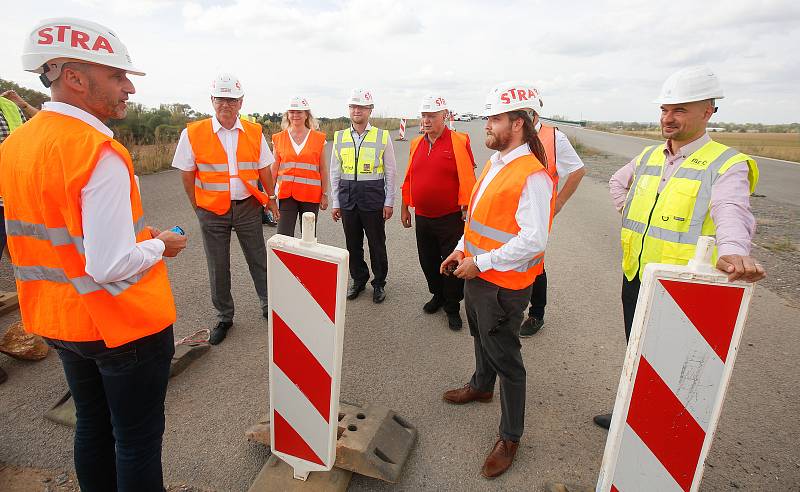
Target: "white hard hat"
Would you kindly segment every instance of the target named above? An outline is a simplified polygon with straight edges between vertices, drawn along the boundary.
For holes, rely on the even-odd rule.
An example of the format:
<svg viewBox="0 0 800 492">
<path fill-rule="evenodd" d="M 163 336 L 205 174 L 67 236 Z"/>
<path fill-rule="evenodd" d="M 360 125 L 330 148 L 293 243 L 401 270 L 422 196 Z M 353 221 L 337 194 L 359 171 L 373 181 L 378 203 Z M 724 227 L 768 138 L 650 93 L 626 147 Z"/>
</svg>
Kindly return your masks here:
<svg viewBox="0 0 800 492">
<path fill-rule="evenodd" d="M 439 96 L 431 95 L 427 95 L 423 97 L 419 112 L 421 113 L 432 112 L 437 112 L 448 109 L 446 101 L 443 97 Z"/>
<path fill-rule="evenodd" d="M 486 103 L 484 109 L 483 116 L 491 116 L 507 112 L 529 109 L 528 110 L 540 111 L 543 105 L 539 92 L 533 85 L 523 82 L 504 82 L 492 88 L 486 98 Z"/>
<path fill-rule="evenodd" d="M 72 60 L 82 61 L 122 69 L 131 74 L 138 75 L 146 74 L 133 66 L 127 49 L 115 33 L 105 26 L 87 20 L 72 18 L 53 18 L 39 22 L 25 40 L 22 57 L 23 69 L 27 71 L 42 74 L 42 82 L 47 86 L 58 78 L 63 63 Z M 58 59 L 64 59 L 50 64 L 47 63 Z"/>
<path fill-rule="evenodd" d="M 306 98 L 299 96 L 293 96 L 290 100 L 286 110 L 300 110 L 311 111 L 311 106 L 309 102 Z"/>
<path fill-rule="evenodd" d="M 236 76 L 229 73 L 224 73 L 219 75 L 212 81 L 211 88 L 211 96 L 214 97 L 234 98 L 236 99 L 241 98 L 244 94 L 240 81 Z"/>
<path fill-rule="evenodd" d="M 719 79 L 710 67 L 704 65 L 685 68 L 673 73 L 664 83 L 660 94 L 654 103 L 659 104 L 676 104 L 707 100 L 708 99 L 723 99 L 724 95 Z"/>
<path fill-rule="evenodd" d="M 372 94 L 370 90 L 357 88 L 352 90 L 351 94 L 348 100 L 348 105 L 354 105 L 363 106 L 374 107 L 374 100 Z"/>
</svg>

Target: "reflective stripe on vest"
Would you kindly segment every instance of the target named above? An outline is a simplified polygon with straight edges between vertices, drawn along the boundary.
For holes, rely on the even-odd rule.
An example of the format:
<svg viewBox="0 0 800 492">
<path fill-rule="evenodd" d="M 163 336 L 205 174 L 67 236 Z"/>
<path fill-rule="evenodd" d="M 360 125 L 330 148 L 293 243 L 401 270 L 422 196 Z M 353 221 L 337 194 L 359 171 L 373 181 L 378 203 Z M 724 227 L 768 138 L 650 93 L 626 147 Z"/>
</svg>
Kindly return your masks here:
<svg viewBox="0 0 800 492">
<path fill-rule="evenodd" d="M 19 220 L 6 220 L 6 235 L 12 237 L 27 237 L 50 242 L 53 247 L 62 246 L 71 244 L 75 246 L 79 254 L 85 254 L 83 237 L 79 236 L 72 236 L 66 227 L 50 228 L 43 224 L 32 223 Z M 137 235 L 142 231 L 145 225 L 144 217 L 141 217 L 134 225 L 134 233 Z"/>
<path fill-rule="evenodd" d="M 19 298 L 20 311 L 25 329 L 41 336 L 68 341 L 102 341 L 108 347 L 116 347 L 160 331 L 175 322 L 175 307 L 164 262 L 159 260 L 146 270 L 120 281 L 98 283 L 87 273 L 82 222 L 82 204 L 80 191 L 92 174 L 103 150 L 110 148 L 125 164 L 130 185 L 129 195 L 114 197 L 120 206 L 130 206 L 136 243 L 151 239 L 151 233 L 145 228 L 140 194 L 135 182 L 130 155 L 122 145 L 79 119 L 46 110 L 18 129 L 3 145 L 3 164 L 0 168 L 0 178 L 7 196 L 5 207 L 8 241 Z"/>
<path fill-rule="evenodd" d="M 262 135 L 260 125 L 240 117 L 242 128 L 238 135 L 236 155 L 238 173 L 234 176 L 230 175 L 227 152 L 220 141 L 218 135 L 213 132 L 213 126 L 211 118 L 187 124 L 187 133 L 197 168 L 195 175 L 195 199 L 199 207 L 219 215 L 225 214 L 230 208 L 230 179 L 238 177 L 243 182 L 247 191 L 263 204 L 268 203 L 268 196 L 257 189 Z"/>
<path fill-rule="evenodd" d="M 286 129 L 272 136 L 273 150 L 278 167 L 277 166 L 278 199 L 292 198 L 296 201 L 310 203 L 320 203 L 322 196 L 322 178 L 320 166 L 323 158 L 326 135 L 322 132 L 309 129 L 301 149 L 298 151 L 288 129 Z"/>
<path fill-rule="evenodd" d="M 665 162 L 664 144 L 646 148 L 637 159 L 635 175 L 627 196 L 623 212 L 621 235 L 623 254 L 623 271 L 628 279 L 632 280 L 638 271 L 640 275 L 648 263 L 686 264 L 693 256 L 697 241 L 701 235 L 715 236 L 715 226 L 710 215 L 712 188 L 717 179 L 733 165 L 739 162 L 747 162 L 750 169 L 751 193 L 755 188 L 758 178 L 758 169 L 754 160 L 730 147 L 711 141 L 687 157 L 670 178 L 660 194 L 658 190 Z"/>
<path fill-rule="evenodd" d="M 363 139 L 360 146 L 356 147 L 349 129 L 342 130 L 335 132 L 334 145 L 335 152 L 341 164 L 341 171 L 340 179 L 364 181 L 371 180 L 384 180 L 383 154 L 388 143 L 389 132 L 373 127 L 372 126 Z"/>
<path fill-rule="evenodd" d="M 467 221 L 464 234 L 465 256 L 470 257 L 500 248 L 517 235 L 520 229 L 515 217 L 523 190 L 529 176 L 534 173 L 544 171 L 544 167 L 532 154 L 517 158 L 504 166 L 487 186 L 477 204 L 475 197 L 490 168 L 490 163 L 487 163 L 480 178 L 476 184 L 470 201 Z M 479 274 L 481 278 L 504 288 L 518 290 L 530 286 L 541 269 L 544 252 L 540 252 L 522 265 L 510 271 L 488 270 Z"/>
<path fill-rule="evenodd" d="M 511 239 L 517 236 L 479 223 L 471 219 L 469 223 L 469 228 L 483 236 L 488 237 L 503 244 L 507 243 Z M 543 261 L 544 253 L 540 253 L 527 263 L 513 270 L 519 272 L 526 272 L 533 267 L 540 264 Z M 474 256 L 490 252 L 479 247 L 470 241 L 465 240 L 464 244 L 467 251 L 470 255 Z"/>
</svg>

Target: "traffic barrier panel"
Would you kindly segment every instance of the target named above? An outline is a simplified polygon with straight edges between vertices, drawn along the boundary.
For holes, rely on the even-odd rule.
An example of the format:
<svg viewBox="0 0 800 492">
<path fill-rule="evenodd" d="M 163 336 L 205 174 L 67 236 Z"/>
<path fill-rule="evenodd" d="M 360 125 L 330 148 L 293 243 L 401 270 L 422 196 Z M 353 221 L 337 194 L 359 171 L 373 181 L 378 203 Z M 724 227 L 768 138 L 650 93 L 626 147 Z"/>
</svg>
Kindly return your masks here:
<svg viewBox="0 0 800 492">
<path fill-rule="evenodd" d="M 345 298 L 348 274 L 348 252 L 343 249 L 317 243 L 314 231 L 315 215 L 307 211 L 302 218 L 302 239 L 276 234 L 268 240 L 269 355 L 270 431 L 271 451 L 294 468 L 294 478 L 306 480 L 310 471 L 329 471 L 335 462 L 342 349 L 345 318 Z"/>
<path fill-rule="evenodd" d="M 399 133 L 398 131 L 399 135 L 396 140 L 403 141 L 407 140 L 406 139 L 405 135 L 406 127 L 406 119 L 402 118 L 400 120 Z"/>
<path fill-rule="evenodd" d="M 731 282 L 710 263 L 715 240 L 708 237 L 700 237 L 695 258 L 686 266 L 650 264 L 645 269 L 613 413 L 597 487 L 600 492 L 646 491 L 650 492 L 697 491 L 701 481 L 705 459 L 710 449 L 741 338 L 753 290 L 753 283 Z"/>
</svg>

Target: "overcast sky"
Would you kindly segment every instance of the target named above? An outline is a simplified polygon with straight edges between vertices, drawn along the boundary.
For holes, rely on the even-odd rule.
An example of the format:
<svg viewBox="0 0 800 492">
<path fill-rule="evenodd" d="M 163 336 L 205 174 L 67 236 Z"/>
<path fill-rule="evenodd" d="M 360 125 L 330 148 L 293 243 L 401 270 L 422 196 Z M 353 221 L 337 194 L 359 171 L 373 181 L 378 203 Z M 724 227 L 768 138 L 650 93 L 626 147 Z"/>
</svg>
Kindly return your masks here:
<svg viewBox="0 0 800 492">
<path fill-rule="evenodd" d="M 149 106 L 178 101 L 210 113 L 208 93 L 211 79 L 221 70 L 238 74 L 246 92 L 243 112 L 282 112 L 292 94 L 307 96 L 319 116 L 345 115 L 347 96 L 353 87 L 369 87 L 375 95 L 377 115 L 414 116 L 425 93 L 441 94 L 456 112 L 480 112 L 489 87 L 503 80 L 530 80 L 538 86 L 544 98 L 543 114 L 595 120 L 656 121 L 659 108 L 652 102 L 666 76 L 687 65 L 708 64 L 720 75 L 727 98 L 719 102 L 718 121 L 781 123 L 800 121 L 800 2 L 789 0 L 761 1 L 673 0 L 669 2 L 613 1 L 498 1 L 488 2 L 425 0 L 286 1 L 282 0 L 62 0 L 20 2 L 17 9 L 2 8 L 3 28 L 0 32 L 0 77 L 44 92 L 35 75 L 21 71 L 20 55 L 25 35 L 43 18 L 63 16 L 87 18 L 111 27 L 127 46 L 136 66 L 148 72 L 145 77 L 131 77 L 138 91 L 131 99 Z"/>
</svg>

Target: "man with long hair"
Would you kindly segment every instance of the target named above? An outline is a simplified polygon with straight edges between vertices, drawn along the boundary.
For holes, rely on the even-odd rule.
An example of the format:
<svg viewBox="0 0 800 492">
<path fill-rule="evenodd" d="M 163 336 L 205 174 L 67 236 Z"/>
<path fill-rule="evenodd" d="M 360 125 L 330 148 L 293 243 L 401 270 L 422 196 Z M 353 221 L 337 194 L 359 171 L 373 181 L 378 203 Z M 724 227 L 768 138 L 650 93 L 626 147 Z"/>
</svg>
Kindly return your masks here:
<svg viewBox="0 0 800 492">
<path fill-rule="evenodd" d="M 469 328 L 474 341 L 475 370 L 468 384 L 444 393 L 443 400 L 453 404 L 492 401 L 496 379 L 500 378 L 501 414 L 499 437 L 485 461 L 481 474 L 487 478 L 494 478 L 504 473 L 512 464 L 523 432 L 525 407 L 526 373 L 520 350 L 519 330 L 536 275 L 540 268 L 548 236 L 552 189 L 552 181 L 544 166 L 545 152 L 536 132 L 530 112 L 532 88 L 526 84 L 506 83 L 495 87 L 488 95 L 484 113 L 488 118 L 486 125 L 486 146 L 495 151 L 485 166 L 474 190 L 468 207 L 464 235 L 455 249 L 441 264 L 440 270 L 465 279 L 465 304 Z"/>
</svg>

